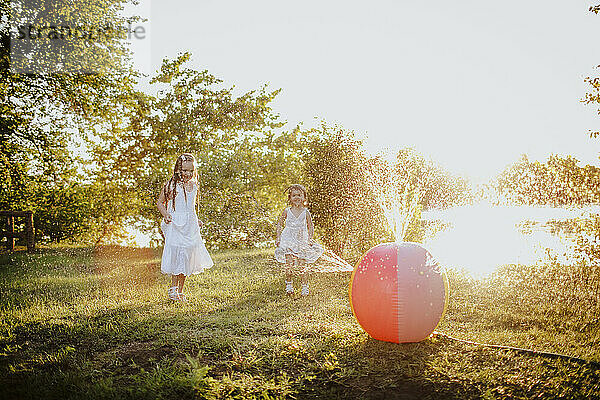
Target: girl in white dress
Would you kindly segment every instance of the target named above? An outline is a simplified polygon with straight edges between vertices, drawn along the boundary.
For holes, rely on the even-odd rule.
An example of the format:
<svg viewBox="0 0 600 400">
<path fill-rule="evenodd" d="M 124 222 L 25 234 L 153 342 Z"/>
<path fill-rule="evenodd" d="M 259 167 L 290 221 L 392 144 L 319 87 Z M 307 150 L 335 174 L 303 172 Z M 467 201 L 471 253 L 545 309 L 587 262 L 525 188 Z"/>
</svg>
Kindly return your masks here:
<svg viewBox="0 0 600 400">
<path fill-rule="evenodd" d="M 278 221 L 276 231 L 276 244 L 275 257 L 277 261 L 285 265 L 285 273 L 286 293 L 291 296 L 294 292 L 293 281 L 293 275 L 295 268 L 300 273 L 302 286 L 301 294 L 305 296 L 309 294 L 308 277 L 308 268 L 307 263 L 314 263 L 323 253 L 323 248 L 313 240 L 314 228 L 311 215 L 305 205 L 307 195 L 306 190 L 302 185 L 294 184 L 287 189 L 289 207 L 284 209 Z"/>
<path fill-rule="evenodd" d="M 196 167 L 194 157 L 188 153 L 184 153 L 177 158 L 174 169 L 173 175 L 160 192 L 158 197 L 157 206 L 163 217 L 161 228 L 165 239 L 161 263 L 161 272 L 171 275 L 171 285 L 168 291 L 168 298 L 175 301 L 185 301 L 185 297 L 182 292 L 186 276 L 199 273 L 213 266 L 213 262 L 205 246 L 200 233 L 200 227 L 203 223 L 198 220 L 195 208 L 198 187 Z"/>
</svg>

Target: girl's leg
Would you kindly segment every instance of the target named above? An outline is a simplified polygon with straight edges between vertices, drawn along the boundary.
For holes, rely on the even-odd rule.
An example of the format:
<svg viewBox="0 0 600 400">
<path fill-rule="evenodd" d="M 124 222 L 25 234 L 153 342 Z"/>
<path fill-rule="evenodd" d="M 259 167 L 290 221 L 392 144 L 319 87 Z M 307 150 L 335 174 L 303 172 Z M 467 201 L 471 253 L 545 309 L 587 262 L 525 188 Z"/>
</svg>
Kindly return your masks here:
<svg viewBox="0 0 600 400">
<path fill-rule="evenodd" d="M 178 276 L 176 275 L 171 275 L 171 283 L 170 287 L 168 291 L 168 296 L 170 300 L 174 300 L 175 301 L 179 300 L 178 287 Z"/>
<path fill-rule="evenodd" d="M 186 276 L 183 274 L 181 274 L 177 276 L 177 284 L 179 291 L 179 293 L 182 293 Z"/>
<path fill-rule="evenodd" d="M 309 278 L 308 265 L 305 260 L 301 260 L 303 261 L 300 261 L 300 268 L 302 289 L 301 293 L 304 297 L 305 296 L 309 294 L 309 289 L 308 280 Z"/>
<path fill-rule="evenodd" d="M 288 282 L 292 281 L 293 277 L 293 266 L 294 262 L 293 257 L 292 255 L 286 254 L 285 257 L 286 261 L 285 274 L 285 278 L 287 282 Z"/>
<path fill-rule="evenodd" d="M 301 281 L 302 285 L 308 285 L 309 281 L 309 273 L 310 272 L 306 271 L 306 263 L 301 274 Z"/>
<path fill-rule="evenodd" d="M 188 301 L 183 293 L 183 288 L 186 277 L 184 274 L 180 274 L 179 276 L 178 274 L 178 288 L 179 300 L 184 302 Z"/>
<path fill-rule="evenodd" d="M 286 254 L 285 259 L 286 257 L 285 277 L 286 289 L 285 289 L 287 294 L 289 295 L 293 294 L 293 272 L 294 258 L 292 255 Z"/>
</svg>

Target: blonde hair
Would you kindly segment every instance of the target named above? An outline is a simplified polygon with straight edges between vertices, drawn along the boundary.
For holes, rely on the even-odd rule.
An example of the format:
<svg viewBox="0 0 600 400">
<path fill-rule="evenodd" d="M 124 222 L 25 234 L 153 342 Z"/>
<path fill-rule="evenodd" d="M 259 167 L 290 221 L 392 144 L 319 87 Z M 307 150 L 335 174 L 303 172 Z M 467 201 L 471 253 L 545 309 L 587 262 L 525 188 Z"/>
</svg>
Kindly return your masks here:
<svg viewBox="0 0 600 400">
<path fill-rule="evenodd" d="M 286 190 L 288 194 L 288 204 L 292 203 L 291 202 L 291 196 L 292 190 L 296 190 L 302 192 L 304 196 L 304 204 L 306 203 L 307 199 L 307 191 L 305 187 L 303 185 L 299 184 L 291 184 Z"/>
</svg>

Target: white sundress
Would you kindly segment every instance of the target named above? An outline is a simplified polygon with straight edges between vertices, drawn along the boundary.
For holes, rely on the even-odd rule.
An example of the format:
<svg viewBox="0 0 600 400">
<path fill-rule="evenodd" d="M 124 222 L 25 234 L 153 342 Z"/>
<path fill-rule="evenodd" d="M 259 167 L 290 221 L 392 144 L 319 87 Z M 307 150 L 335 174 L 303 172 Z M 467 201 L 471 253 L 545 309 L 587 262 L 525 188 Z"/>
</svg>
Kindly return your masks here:
<svg viewBox="0 0 600 400">
<path fill-rule="evenodd" d="M 200 233 L 197 216 L 195 210 L 195 202 L 197 191 L 197 186 L 194 182 L 192 190 L 184 192 L 183 184 L 178 184 L 175 200 L 175 209 L 173 209 L 173 200 L 169 199 L 167 203 L 167 211 L 172 217 L 172 222 L 168 224 L 163 219 L 161 227 L 165 240 L 161 263 L 161 273 L 176 275 L 182 274 L 186 276 L 199 273 L 208 268 L 212 267 L 214 264 L 206 248 Z"/>
<path fill-rule="evenodd" d="M 296 217 L 288 207 L 286 211 L 285 227 L 281 233 L 279 246 L 275 249 L 275 257 L 278 262 L 282 263 L 286 263 L 285 255 L 289 254 L 295 256 L 309 263 L 314 263 L 323 254 L 324 250 L 321 245 L 315 242 L 309 244 L 308 230 L 307 225 L 306 208 Z"/>
</svg>

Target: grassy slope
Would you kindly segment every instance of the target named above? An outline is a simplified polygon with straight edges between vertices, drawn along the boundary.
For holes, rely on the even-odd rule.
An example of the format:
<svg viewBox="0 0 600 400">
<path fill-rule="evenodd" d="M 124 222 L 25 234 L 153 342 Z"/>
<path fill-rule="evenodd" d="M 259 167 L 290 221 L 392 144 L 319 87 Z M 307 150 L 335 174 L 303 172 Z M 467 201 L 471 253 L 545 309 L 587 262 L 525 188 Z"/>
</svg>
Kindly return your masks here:
<svg viewBox="0 0 600 400">
<path fill-rule="evenodd" d="M 458 398 L 600 398 L 600 370 L 597 366 L 465 344 L 438 336 L 416 344 L 397 345 L 373 340 L 356 324 L 347 297 L 349 273 L 318 274 L 312 277 L 311 297 L 292 299 L 283 296 L 282 278 L 273 264 L 270 251 L 229 251 L 214 254 L 215 268 L 188 280 L 188 304 L 170 304 L 166 299 L 167 277 L 160 275 L 157 254 L 145 249 L 107 248 L 95 255 L 84 249 L 61 249 L 0 255 L 0 398 L 290 398 Z M 569 354 L 598 362 L 600 358 L 599 309 L 570 304 L 570 309 L 557 309 L 545 286 L 524 288 L 509 269 L 489 282 L 475 281 L 460 273 L 450 272 L 451 298 L 449 309 L 438 330 L 460 338 Z"/>
</svg>

